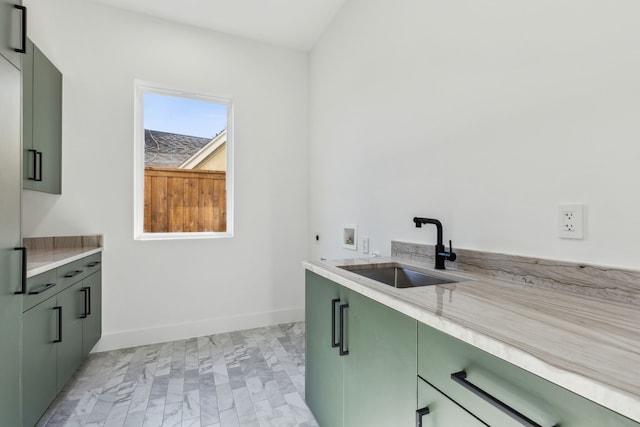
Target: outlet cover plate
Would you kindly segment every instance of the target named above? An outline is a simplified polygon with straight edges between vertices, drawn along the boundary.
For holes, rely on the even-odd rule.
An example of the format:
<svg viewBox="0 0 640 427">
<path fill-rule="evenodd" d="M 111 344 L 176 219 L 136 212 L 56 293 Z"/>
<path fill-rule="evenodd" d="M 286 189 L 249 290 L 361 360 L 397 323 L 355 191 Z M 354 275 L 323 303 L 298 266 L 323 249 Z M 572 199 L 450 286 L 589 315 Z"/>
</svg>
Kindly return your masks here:
<svg viewBox="0 0 640 427">
<path fill-rule="evenodd" d="M 564 204 L 558 206 L 558 236 L 563 239 L 584 239 L 584 204 Z"/>
</svg>

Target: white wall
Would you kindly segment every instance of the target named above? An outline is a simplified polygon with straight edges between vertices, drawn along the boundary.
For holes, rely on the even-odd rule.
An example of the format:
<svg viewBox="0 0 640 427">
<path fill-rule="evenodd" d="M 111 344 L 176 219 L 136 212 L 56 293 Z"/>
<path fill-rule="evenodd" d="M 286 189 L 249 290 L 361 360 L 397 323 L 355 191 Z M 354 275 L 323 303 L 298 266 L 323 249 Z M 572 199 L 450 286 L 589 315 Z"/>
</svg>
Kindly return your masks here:
<svg viewBox="0 0 640 427">
<path fill-rule="evenodd" d="M 25 191 L 23 235 L 32 236 L 103 233 L 105 244 L 103 271 L 104 334 L 100 350 L 303 319 L 303 273 L 301 262 L 306 256 L 308 165 L 308 54 L 297 52 L 175 24 L 77 0 L 38 1 L 26 0 L 30 16 L 29 35 L 64 74 L 63 129 L 63 196 L 53 196 Z M 235 237 L 231 239 L 175 241 L 133 241 L 133 122 L 134 78 L 193 91 L 233 97 L 235 113 Z M 280 161 L 284 152 L 288 161 Z"/>
<path fill-rule="evenodd" d="M 371 236 L 371 248 L 388 255 L 391 239 L 435 243 L 435 228 L 414 229 L 411 219 L 416 215 L 442 219 L 446 238 L 456 247 L 616 266 L 640 267 L 640 25 L 640 3 L 634 0 L 585 0 L 518 2 L 510 0 L 349 0 L 312 52 L 310 68 L 310 235 L 321 232 L 321 244 L 309 243 L 312 257 L 349 257 L 357 254 L 339 247 L 340 224 L 358 223 L 361 236 Z M 560 240 L 557 236 L 557 205 L 574 202 L 586 203 L 586 240 Z"/>
</svg>

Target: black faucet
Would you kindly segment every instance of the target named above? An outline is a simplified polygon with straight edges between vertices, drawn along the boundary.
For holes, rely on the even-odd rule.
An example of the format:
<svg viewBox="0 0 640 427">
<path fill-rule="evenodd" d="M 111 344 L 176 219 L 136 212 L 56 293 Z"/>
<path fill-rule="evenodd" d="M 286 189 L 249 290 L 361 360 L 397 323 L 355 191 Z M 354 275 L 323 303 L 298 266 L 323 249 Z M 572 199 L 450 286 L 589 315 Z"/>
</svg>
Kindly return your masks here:
<svg viewBox="0 0 640 427">
<path fill-rule="evenodd" d="M 451 240 L 449 240 L 449 252 L 446 252 L 443 243 L 443 228 L 441 222 L 437 219 L 414 217 L 413 220 L 415 224 L 416 228 L 421 228 L 423 224 L 434 224 L 437 229 L 437 243 L 435 247 L 435 269 L 445 269 L 445 260 L 454 261 L 456 260 L 456 254 L 452 250 Z"/>
</svg>

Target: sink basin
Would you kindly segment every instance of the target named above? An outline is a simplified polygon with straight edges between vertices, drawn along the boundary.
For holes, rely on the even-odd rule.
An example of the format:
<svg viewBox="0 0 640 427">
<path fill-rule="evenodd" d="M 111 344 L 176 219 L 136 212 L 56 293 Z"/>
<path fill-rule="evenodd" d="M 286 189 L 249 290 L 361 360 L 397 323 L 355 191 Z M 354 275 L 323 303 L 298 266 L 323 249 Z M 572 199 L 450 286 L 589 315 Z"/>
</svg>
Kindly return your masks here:
<svg viewBox="0 0 640 427">
<path fill-rule="evenodd" d="M 462 280 L 454 277 L 445 277 L 425 271 L 420 271 L 416 268 L 396 263 L 373 266 L 369 265 L 361 265 L 341 266 L 340 268 L 346 269 L 354 273 L 397 288 L 409 288 L 454 283 L 458 282 Z"/>
</svg>

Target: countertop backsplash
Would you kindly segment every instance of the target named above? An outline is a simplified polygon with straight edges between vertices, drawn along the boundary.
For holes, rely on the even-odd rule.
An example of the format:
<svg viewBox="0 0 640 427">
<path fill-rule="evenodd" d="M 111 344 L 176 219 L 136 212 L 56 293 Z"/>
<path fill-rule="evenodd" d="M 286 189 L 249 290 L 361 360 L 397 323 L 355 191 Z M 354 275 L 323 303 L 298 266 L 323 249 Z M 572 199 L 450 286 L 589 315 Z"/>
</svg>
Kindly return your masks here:
<svg viewBox="0 0 640 427">
<path fill-rule="evenodd" d="M 591 297 L 601 298 L 610 301 L 628 304 L 640 305 L 640 271 L 542 259 L 455 248 L 457 258 L 455 262 L 446 261 L 446 269 L 472 272 L 503 280 L 513 281 L 528 285 L 555 289 L 564 292 Z M 399 258 L 433 264 L 435 248 L 431 245 L 391 241 L 391 255 Z"/>
<path fill-rule="evenodd" d="M 28 237 L 23 238 L 23 245 L 30 251 L 55 251 L 61 249 L 83 249 L 98 248 L 103 246 L 102 235 L 85 235 L 83 236 L 64 236 L 42 237 Z"/>
</svg>

